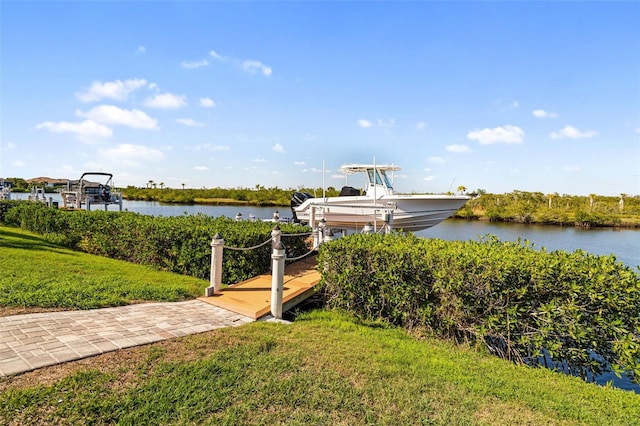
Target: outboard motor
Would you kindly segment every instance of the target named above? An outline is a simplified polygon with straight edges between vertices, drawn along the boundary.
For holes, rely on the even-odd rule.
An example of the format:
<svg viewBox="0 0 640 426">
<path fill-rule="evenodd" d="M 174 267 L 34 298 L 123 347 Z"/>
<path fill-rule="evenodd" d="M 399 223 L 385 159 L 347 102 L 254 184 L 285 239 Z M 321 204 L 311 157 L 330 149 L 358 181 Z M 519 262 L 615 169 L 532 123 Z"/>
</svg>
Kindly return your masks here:
<svg viewBox="0 0 640 426">
<path fill-rule="evenodd" d="M 111 197 L 110 191 L 110 187 L 107 185 L 99 185 L 100 189 L 100 197 L 102 200 L 102 201 L 106 202 L 110 201 Z"/>
<path fill-rule="evenodd" d="M 356 188 L 349 186 L 343 186 L 339 195 L 340 196 L 360 196 L 361 194 L 360 190 Z"/>
<path fill-rule="evenodd" d="M 290 204 L 292 212 L 293 218 L 294 223 L 300 223 L 296 215 L 295 208 L 301 205 L 305 201 L 311 198 L 315 198 L 310 193 L 302 192 L 294 192 L 291 198 Z"/>
</svg>

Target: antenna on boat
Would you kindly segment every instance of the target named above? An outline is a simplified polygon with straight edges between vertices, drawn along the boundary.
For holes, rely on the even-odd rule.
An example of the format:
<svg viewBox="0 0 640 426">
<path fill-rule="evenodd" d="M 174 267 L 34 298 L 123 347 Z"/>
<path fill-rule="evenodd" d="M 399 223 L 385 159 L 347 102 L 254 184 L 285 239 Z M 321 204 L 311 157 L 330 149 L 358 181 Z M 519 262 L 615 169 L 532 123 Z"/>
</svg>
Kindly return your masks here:
<svg viewBox="0 0 640 426">
<path fill-rule="evenodd" d="M 454 177 L 452 181 L 448 190 L 448 192 L 451 192 L 451 189 L 454 183 L 456 178 Z"/>
<path fill-rule="evenodd" d="M 376 212 L 377 200 L 377 175 L 378 173 L 376 165 L 376 159 L 374 155 L 373 160 L 373 170 L 374 202 L 374 231 L 377 232 L 377 216 Z"/>
<path fill-rule="evenodd" d="M 323 198 L 325 201 L 326 203 L 325 178 L 325 160 L 323 160 L 322 163 L 322 184 L 323 194 Z"/>
</svg>

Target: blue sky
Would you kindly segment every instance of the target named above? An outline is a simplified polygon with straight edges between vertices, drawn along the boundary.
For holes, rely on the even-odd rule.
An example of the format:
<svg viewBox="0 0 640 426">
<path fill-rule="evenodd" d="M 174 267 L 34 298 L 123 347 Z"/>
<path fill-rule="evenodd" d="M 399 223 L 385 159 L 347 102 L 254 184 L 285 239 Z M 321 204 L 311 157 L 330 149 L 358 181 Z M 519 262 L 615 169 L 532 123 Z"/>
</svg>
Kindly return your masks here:
<svg viewBox="0 0 640 426">
<path fill-rule="evenodd" d="M 9 1 L 0 1 L 0 177 L 78 178 L 83 171 L 111 171 L 117 186 L 144 185 L 150 180 L 176 188 L 277 186 L 283 188 L 341 186 L 346 180 L 337 173 L 343 163 L 393 163 L 403 168 L 395 177 L 395 187 L 402 192 L 442 192 L 462 186 L 497 193 L 519 190 L 566 194 L 640 194 L 640 2 L 327 2 L 99 1 L 95 2 Z"/>
</svg>

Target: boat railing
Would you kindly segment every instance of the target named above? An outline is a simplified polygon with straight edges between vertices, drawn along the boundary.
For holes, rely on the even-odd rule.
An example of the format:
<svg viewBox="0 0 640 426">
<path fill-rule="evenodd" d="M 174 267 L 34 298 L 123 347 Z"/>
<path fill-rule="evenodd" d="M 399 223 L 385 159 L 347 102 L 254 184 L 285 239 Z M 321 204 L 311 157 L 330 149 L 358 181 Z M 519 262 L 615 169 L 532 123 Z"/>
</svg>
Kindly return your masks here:
<svg viewBox="0 0 640 426">
<path fill-rule="evenodd" d="M 313 229 L 317 221 L 322 219 L 325 213 L 329 213 L 332 208 L 351 209 L 359 212 L 359 214 L 366 216 L 371 216 L 371 223 L 363 225 L 362 233 L 382 231 L 386 233 L 390 232 L 393 226 L 393 213 L 397 208 L 397 203 L 390 201 L 384 203 L 369 205 L 362 205 L 331 203 L 314 203 L 310 206 L 309 225 Z"/>
</svg>

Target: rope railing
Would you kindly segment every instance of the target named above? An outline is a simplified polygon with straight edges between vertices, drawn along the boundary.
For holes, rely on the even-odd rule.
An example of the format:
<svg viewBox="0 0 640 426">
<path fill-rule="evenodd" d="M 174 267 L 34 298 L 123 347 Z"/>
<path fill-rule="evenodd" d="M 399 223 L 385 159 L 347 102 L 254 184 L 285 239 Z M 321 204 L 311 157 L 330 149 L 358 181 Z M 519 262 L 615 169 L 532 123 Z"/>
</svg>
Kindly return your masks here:
<svg viewBox="0 0 640 426">
<path fill-rule="evenodd" d="M 238 251 L 247 251 L 256 249 L 266 245 L 267 244 L 272 242 L 272 238 L 270 238 L 264 242 L 252 247 L 243 248 L 241 247 L 233 247 L 225 245 L 223 246 L 226 250 L 227 249 Z"/>
<path fill-rule="evenodd" d="M 281 234 L 281 237 L 288 237 L 305 236 L 309 236 L 313 234 L 313 232 L 307 232 L 305 233 L 287 234 Z"/>
<path fill-rule="evenodd" d="M 273 238 L 269 238 L 269 239 L 259 244 L 252 247 L 234 247 L 226 245 L 223 245 L 223 248 L 238 251 L 248 251 L 256 249 L 264 246 L 269 243 L 273 241 Z M 289 237 L 308 236 L 312 235 L 312 232 L 308 232 L 304 233 L 286 234 L 281 234 L 280 237 Z M 311 250 L 317 250 L 317 247 Z"/>
<path fill-rule="evenodd" d="M 285 258 L 285 261 L 296 261 L 304 258 L 308 256 L 319 248 L 319 245 L 310 250 L 306 253 L 297 257 L 289 258 L 290 257 Z"/>
<path fill-rule="evenodd" d="M 271 271 L 272 275 L 271 306 L 272 315 L 277 319 L 282 319 L 282 311 L 283 307 L 282 300 L 283 287 L 284 265 L 286 261 L 293 262 L 305 258 L 317 250 L 325 239 L 324 230 L 324 226 L 320 226 L 312 231 L 308 232 L 291 234 L 282 234 L 277 224 L 273 230 L 270 238 L 263 242 L 251 247 L 232 247 L 225 244 L 224 240 L 220 234 L 216 234 L 213 238 L 211 244 L 212 251 L 211 262 L 211 267 L 210 286 L 205 289 L 205 296 L 210 297 L 221 291 L 222 283 L 222 268 L 223 264 L 222 260 L 224 249 L 239 251 L 247 251 L 256 249 L 272 243 L 272 264 Z M 287 258 L 286 254 L 286 248 L 280 239 L 283 237 L 301 237 L 304 236 L 313 236 L 313 247 L 307 252 L 299 256 Z"/>
</svg>

